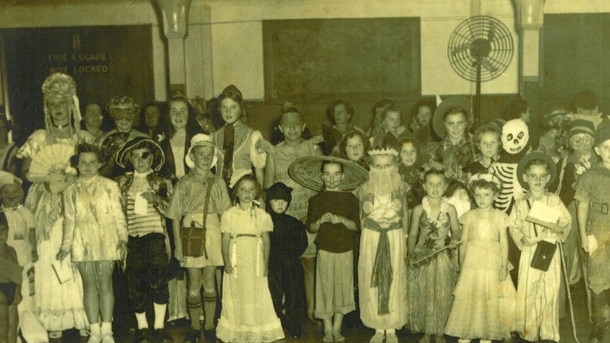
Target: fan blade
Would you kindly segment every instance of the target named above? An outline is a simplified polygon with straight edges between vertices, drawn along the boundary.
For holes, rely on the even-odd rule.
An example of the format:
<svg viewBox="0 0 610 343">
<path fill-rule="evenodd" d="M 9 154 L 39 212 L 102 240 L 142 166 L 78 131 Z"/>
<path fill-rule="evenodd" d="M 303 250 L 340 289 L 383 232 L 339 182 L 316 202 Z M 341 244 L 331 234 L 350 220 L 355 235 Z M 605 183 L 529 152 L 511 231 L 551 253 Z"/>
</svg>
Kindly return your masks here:
<svg viewBox="0 0 610 343">
<path fill-rule="evenodd" d="M 465 43 L 452 49 L 452 55 L 454 55 L 454 56 L 472 48 L 472 47 L 471 43 Z"/>
<path fill-rule="evenodd" d="M 490 28 L 488 34 L 488 42 L 491 43 L 495 38 L 495 24 L 492 20 L 490 23 Z"/>
<path fill-rule="evenodd" d="M 490 62 L 485 58 L 483 60 L 482 58 L 480 62 L 483 67 L 484 67 L 489 71 L 492 73 L 495 73 L 498 69 Z"/>
</svg>

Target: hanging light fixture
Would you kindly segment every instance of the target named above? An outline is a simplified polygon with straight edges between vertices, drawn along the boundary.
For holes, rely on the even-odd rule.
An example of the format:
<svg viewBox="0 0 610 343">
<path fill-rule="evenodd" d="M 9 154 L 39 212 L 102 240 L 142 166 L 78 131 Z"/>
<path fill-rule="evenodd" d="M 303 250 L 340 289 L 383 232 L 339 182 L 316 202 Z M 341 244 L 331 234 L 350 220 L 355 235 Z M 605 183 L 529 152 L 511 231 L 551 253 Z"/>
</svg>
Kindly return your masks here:
<svg viewBox="0 0 610 343">
<path fill-rule="evenodd" d="M 163 16 L 164 33 L 167 38 L 185 38 L 187 31 L 188 13 L 191 2 L 191 0 L 156 0 L 156 2 L 160 8 Z"/>
<path fill-rule="evenodd" d="M 516 6 L 517 22 L 518 27 L 522 29 L 539 29 L 543 26 L 544 16 L 544 6 L 545 0 L 514 0 Z"/>
</svg>

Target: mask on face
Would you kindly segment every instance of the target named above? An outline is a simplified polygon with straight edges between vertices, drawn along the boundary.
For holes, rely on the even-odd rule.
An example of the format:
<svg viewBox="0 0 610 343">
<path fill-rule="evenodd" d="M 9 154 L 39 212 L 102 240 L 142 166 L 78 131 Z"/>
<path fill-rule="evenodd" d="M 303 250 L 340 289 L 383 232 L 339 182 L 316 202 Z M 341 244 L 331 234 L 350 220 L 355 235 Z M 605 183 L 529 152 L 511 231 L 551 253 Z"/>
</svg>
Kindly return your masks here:
<svg viewBox="0 0 610 343">
<path fill-rule="evenodd" d="M 503 125 L 502 129 L 502 133 L 501 137 L 503 149 L 508 153 L 513 155 L 519 153 L 523 151 L 527 145 L 529 140 L 529 131 L 526 123 L 521 119 L 514 119 L 508 121 Z"/>
</svg>

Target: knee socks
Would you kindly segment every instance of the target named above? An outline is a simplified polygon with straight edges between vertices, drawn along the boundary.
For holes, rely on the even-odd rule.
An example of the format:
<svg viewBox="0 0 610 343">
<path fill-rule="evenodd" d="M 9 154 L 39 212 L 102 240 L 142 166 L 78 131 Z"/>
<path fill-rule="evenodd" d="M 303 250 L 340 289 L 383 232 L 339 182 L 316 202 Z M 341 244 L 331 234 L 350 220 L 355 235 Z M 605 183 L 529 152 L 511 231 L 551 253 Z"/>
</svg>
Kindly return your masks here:
<svg viewBox="0 0 610 343">
<path fill-rule="evenodd" d="M 187 305 L 191 323 L 191 327 L 196 330 L 201 330 L 201 321 L 203 318 L 202 306 L 200 297 L 199 292 L 193 293 L 189 292 L 187 300 Z"/>
<path fill-rule="evenodd" d="M 216 312 L 217 302 L 217 297 L 216 292 L 208 292 L 204 290 L 204 300 L 205 322 L 205 330 L 213 329 L 215 325 L 214 321 Z"/>
</svg>

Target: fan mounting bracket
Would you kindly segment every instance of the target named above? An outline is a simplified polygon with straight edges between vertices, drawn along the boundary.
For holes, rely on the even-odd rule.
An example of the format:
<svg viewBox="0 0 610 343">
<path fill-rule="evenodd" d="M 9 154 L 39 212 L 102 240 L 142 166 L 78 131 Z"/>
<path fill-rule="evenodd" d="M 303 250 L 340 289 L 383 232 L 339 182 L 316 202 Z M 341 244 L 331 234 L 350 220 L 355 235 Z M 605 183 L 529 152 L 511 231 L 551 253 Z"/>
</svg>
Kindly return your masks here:
<svg viewBox="0 0 610 343">
<path fill-rule="evenodd" d="M 490 43 L 487 39 L 479 38 L 477 39 L 476 39 L 471 43 L 471 47 L 470 52 L 471 56 L 476 59 L 479 60 L 483 58 L 488 57 L 491 51 L 491 45 Z"/>
</svg>

